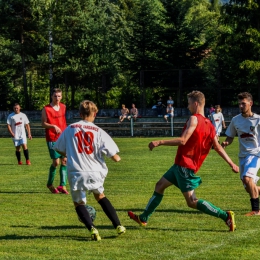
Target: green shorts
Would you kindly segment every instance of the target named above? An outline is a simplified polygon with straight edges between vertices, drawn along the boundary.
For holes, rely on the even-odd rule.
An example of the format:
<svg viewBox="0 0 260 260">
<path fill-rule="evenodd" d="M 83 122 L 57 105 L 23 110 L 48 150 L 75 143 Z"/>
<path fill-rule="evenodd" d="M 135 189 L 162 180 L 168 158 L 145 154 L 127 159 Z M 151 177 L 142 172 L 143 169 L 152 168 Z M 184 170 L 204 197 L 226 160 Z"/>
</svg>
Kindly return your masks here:
<svg viewBox="0 0 260 260">
<path fill-rule="evenodd" d="M 179 166 L 174 164 L 163 176 L 166 179 L 177 187 L 182 191 L 180 192 L 185 192 L 193 190 L 197 188 L 202 182 L 200 177 L 195 175 L 193 170 L 191 170 L 187 168 Z"/>
<path fill-rule="evenodd" d="M 51 159 L 55 159 L 62 158 L 64 157 L 59 153 L 53 149 L 53 147 L 55 143 L 56 142 L 47 142 L 47 145 Z"/>
</svg>

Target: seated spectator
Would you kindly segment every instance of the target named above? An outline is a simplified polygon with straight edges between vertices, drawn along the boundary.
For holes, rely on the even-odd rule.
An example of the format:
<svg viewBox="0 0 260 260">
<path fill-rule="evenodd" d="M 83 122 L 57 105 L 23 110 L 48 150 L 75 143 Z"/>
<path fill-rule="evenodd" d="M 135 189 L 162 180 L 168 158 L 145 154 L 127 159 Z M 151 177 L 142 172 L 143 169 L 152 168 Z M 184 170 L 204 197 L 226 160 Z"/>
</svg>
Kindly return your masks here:
<svg viewBox="0 0 260 260">
<path fill-rule="evenodd" d="M 132 108 L 130 110 L 130 116 L 129 114 L 128 119 L 129 121 L 132 117 L 133 118 L 135 122 L 138 115 L 138 109 L 136 108 L 134 103 L 132 103 Z"/>
<path fill-rule="evenodd" d="M 158 117 L 162 117 L 163 116 L 162 113 L 163 107 L 165 107 L 165 105 L 163 103 L 161 98 L 159 98 L 157 102 L 156 108 L 157 106 L 157 111 Z"/>
<path fill-rule="evenodd" d="M 119 122 L 117 123 L 121 123 L 126 117 L 127 119 L 127 117 L 129 113 L 128 107 L 127 109 L 125 106 L 125 104 L 122 104 L 121 115 L 119 117 Z"/>
<path fill-rule="evenodd" d="M 164 115 L 164 118 L 168 124 L 168 116 L 170 119 L 173 118 L 174 114 L 174 109 L 171 104 L 168 104 L 166 108 L 166 115 Z"/>
<path fill-rule="evenodd" d="M 173 108 L 174 102 L 175 101 L 173 101 L 171 96 L 169 96 L 169 99 L 167 101 L 167 105 L 170 104 L 172 105 Z"/>
</svg>

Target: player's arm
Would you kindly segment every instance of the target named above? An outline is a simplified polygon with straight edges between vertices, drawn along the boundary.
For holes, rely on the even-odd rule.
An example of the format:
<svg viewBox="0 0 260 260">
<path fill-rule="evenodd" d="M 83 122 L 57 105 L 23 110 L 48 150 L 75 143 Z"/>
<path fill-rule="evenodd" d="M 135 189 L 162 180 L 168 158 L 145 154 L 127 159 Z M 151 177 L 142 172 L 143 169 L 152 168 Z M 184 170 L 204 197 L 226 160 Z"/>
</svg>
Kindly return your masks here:
<svg viewBox="0 0 260 260">
<path fill-rule="evenodd" d="M 170 146 L 178 146 L 185 145 L 193 133 L 197 126 L 198 122 L 197 117 L 192 115 L 187 123 L 187 127 L 180 137 L 169 140 L 163 140 L 150 142 L 148 146 L 150 150 L 151 150 L 155 147 L 163 145 Z"/>
<path fill-rule="evenodd" d="M 233 162 L 226 152 L 225 151 L 224 149 L 218 142 L 217 136 L 215 136 L 213 141 L 213 145 L 216 152 L 229 164 L 232 169 L 233 172 L 238 173 L 239 171 L 239 167 L 234 163 Z"/>
<path fill-rule="evenodd" d="M 47 117 L 45 109 L 43 109 L 42 112 L 41 119 L 41 123 L 43 128 L 49 129 L 53 128 L 57 134 L 61 133 L 61 129 L 58 126 L 50 124 L 47 121 Z"/>
<path fill-rule="evenodd" d="M 32 138 L 31 131 L 30 129 L 30 125 L 29 124 L 25 124 L 25 127 L 27 131 L 28 137 L 31 141 Z"/>
<path fill-rule="evenodd" d="M 112 159 L 112 160 L 116 162 L 119 162 L 121 159 L 119 155 L 117 154 L 116 154 L 110 158 Z"/>
<path fill-rule="evenodd" d="M 12 137 L 14 137 L 15 136 L 12 130 L 10 125 L 8 123 L 7 126 L 8 130 Z"/>
<path fill-rule="evenodd" d="M 225 148 L 233 142 L 234 138 L 232 137 L 227 136 L 225 140 L 225 141 L 222 142 L 221 145 L 224 149 Z"/>
</svg>

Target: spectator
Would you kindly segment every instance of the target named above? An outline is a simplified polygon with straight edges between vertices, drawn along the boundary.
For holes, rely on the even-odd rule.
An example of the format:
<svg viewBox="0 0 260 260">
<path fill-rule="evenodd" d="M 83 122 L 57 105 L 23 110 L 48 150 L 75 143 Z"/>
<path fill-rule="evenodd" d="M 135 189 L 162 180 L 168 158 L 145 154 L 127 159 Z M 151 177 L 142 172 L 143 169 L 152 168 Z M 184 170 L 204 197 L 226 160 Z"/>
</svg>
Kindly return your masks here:
<svg viewBox="0 0 260 260">
<path fill-rule="evenodd" d="M 134 103 L 132 103 L 132 108 L 130 110 L 130 116 L 129 114 L 128 119 L 129 121 L 132 117 L 133 118 L 135 122 L 138 115 L 138 109 L 136 108 Z"/>
<path fill-rule="evenodd" d="M 119 122 L 118 123 L 124 122 L 123 121 L 126 117 L 127 119 L 127 117 L 129 113 L 128 107 L 127 109 L 125 106 L 125 104 L 122 104 L 121 115 L 119 117 Z"/>
<path fill-rule="evenodd" d="M 171 96 L 169 96 L 169 99 L 167 101 L 167 105 L 170 104 L 172 105 L 173 108 L 174 102 L 175 101 L 173 101 Z"/>
<path fill-rule="evenodd" d="M 165 107 L 165 106 L 162 101 L 161 97 L 160 97 L 157 102 L 157 106 L 156 104 L 157 109 L 157 113 L 158 117 L 162 117 L 163 115 L 162 116 L 163 111 L 163 107 Z"/>
<path fill-rule="evenodd" d="M 31 165 L 31 163 L 29 159 L 29 154 L 27 146 L 27 142 L 25 128 L 26 128 L 28 136 L 28 137 L 31 141 L 32 138 L 29 123 L 29 121 L 27 117 L 24 113 L 20 112 L 20 105 L 17 103 L 15 103 L 13 108 L 14 112 L 9 115 L 7 119 L 7 124 L 8 130 L 12 137 L 13 141 L 16 151 L 16 156 L 18 161 L 18 165 L 22 165 L 20 149 L 21 145 L 22 146 L 27 165 Z"/>
<path fill-rule="evenodd" d="M 215 112 L 214 106 L 212 105 L 210 105 L 209 112 L 208 118 L 209 116 L 209 119 L 211 115 L 214 111 Z"/>
<path fill-rule="evenodd" d="M 170 119 L 173 118 L 174 114 L 174 109 L 170 103 L 168 105 L 167 103 L 166 111 L 166 115 L 164 115 L 164 118 L 168 124 L 168 116 Z"/>
</svg>

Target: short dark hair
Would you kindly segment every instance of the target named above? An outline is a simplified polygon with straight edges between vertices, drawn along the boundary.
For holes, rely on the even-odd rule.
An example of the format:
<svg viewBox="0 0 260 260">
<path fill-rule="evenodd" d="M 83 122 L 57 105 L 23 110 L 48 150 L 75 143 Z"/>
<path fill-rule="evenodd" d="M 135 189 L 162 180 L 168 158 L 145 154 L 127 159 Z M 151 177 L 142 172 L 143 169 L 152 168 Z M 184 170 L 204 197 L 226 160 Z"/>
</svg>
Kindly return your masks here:
<svg viewBox="0 0 260 260">
<path fill-rule="evenodd" d="M 248 92 L 243 92 L 239 94 L 237 95 L 239 96 L 237 96 L 239 100 L 245 99 L 249 99 L 247 100 L 253 101 L 253 99 L 252 95 Z"/>
</svg>

